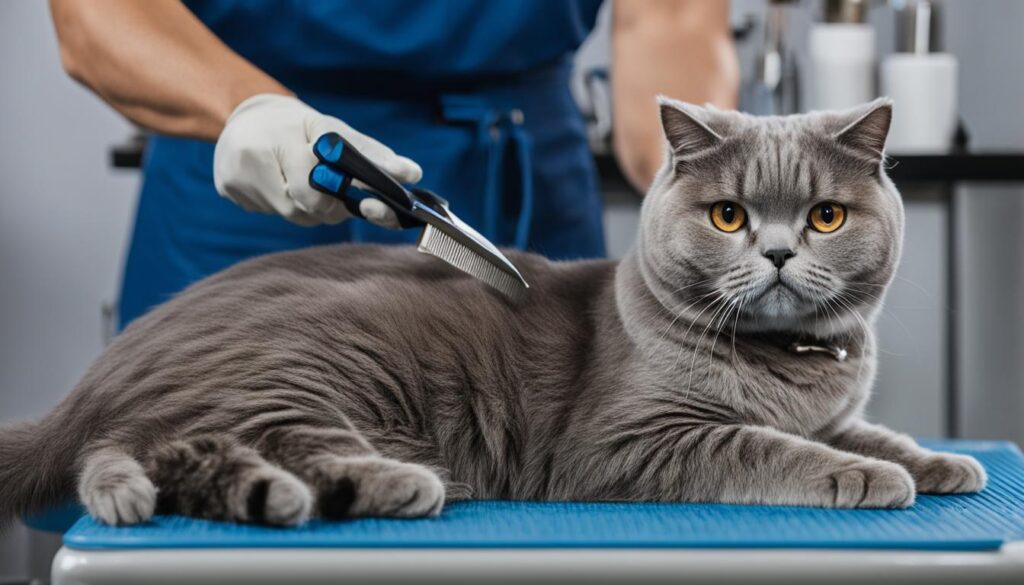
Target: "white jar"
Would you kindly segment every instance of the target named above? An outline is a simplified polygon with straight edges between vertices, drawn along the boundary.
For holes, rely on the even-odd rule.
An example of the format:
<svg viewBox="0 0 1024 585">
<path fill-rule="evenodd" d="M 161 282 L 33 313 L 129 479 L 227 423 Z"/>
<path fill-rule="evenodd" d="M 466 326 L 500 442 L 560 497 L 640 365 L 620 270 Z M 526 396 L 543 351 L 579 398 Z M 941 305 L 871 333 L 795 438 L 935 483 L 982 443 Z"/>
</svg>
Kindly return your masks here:
<svg viewBox="0 0 1024 585">
<path fill-rule="evenodd" d="M 811 109 L 840 109 L 849 108 L 869 101 L 874 98 L 875 33 L 871 25 L 855 23 L 819 23 L 812 26 L 809 43 L 812 78 Z"/>
<path fill-rule="evenodd" d="M 958 119 L 957 79 L 958 65 L 955 56 L 945 53 L 897 53 L 884 58 L 881 70 L 883 94 L 893 99 L 893 117 L 886 149 L 893 154 L 935 154 L 949 152 L 953 145 Z"/>
</svg>

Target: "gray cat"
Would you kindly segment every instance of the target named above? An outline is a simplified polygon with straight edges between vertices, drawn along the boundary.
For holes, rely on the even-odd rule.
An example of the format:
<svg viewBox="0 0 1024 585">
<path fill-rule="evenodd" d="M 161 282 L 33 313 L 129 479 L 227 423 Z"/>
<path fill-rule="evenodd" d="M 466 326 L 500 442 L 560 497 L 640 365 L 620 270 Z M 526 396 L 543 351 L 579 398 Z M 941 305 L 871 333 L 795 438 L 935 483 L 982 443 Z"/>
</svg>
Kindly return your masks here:
<svg viewBox="0 0 1024 585">
<path fill-rule="evenodd" d="M 143 522 L 159 511 L 233 521 L 294 525 L 311 517 L 436 516 L 446 499 L 603 500 L 752 503 L 854 508 L 911 506 L 916 493 L 971 493 L 985 486 L 985 470 L 969 457 L 930 452 L 909 438 L 862 420 L 876 365 L 872 324 L 899 257 L 903 225 L 901 198 L 881 167 L 892 106 L 881 100 L 852 111 L 764 119 L 661 100 L 660 108 L 668 146 L 666 160 L 644 203 L 639 243 L 623 261 L 552 262 L 531 254 L 510 255 L 534 287 L 522 303 L 510 304 L 477 281 L 411 249 L 343 245 L 265 256 L 205 279 L 126 328 L 63 403 L 42 420 L 0 429 L 0 520 L 49 505 L 76 493 L 94 517 L 111 525 Z"/>
</svg>

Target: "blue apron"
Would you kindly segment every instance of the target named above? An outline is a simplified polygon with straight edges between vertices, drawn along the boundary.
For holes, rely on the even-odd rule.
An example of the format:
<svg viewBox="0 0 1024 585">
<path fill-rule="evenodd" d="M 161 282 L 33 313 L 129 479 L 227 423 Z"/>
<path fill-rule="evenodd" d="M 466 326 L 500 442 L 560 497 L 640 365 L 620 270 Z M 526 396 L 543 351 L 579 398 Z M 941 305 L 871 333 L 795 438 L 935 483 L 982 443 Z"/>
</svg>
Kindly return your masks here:
<svg viewBox="0 0 1024 585">
<path fill-rule="evenodd" d="M 300 98 L 322 112 L 335 116 L 418 162 L 425 172 L 421 185 L 447 198 L 458 215 L 501 246 L 515 246 L 562 260 L 604 255 L 600 202 L 595 170 L 587 144 L 584 124 L 569 91 L 570 56 L 592 28 L 601 0 L 325 0 L 197 0 L 187 3 L 194 13 L 233 49 L 297 93 Z M 389 231 L 359 220 L 312 228 L 293 225 L 279 217 L 249 213 L 215 193 L 212 176 L 213 143 L 155 135 L 150 142 L 144 166 L 144 180 L 122 286 L 119 317 L 122 326 L 191 283 L 242 260 L 262 254 L 336 242 L 414 242 L 417 230 Z"/>
</svg>

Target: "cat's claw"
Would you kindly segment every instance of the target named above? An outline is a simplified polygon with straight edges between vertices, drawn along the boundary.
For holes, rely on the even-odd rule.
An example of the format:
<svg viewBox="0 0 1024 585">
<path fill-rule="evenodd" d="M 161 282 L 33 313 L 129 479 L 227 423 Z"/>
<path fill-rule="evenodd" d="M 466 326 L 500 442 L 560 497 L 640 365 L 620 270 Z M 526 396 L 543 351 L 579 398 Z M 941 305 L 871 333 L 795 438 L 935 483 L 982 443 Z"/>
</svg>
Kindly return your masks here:
<svg viewBox="0 0 1024 585">
<path fill-rule="evenodd" d="M 880 461 L 867 461 L 846 468 L 831 475 L 829 479 L 833 506 L 837 508 L 905 508 L 914 504 L 916 491 L 914 480 L 908 471 L 895 463 Z"/>
<path fill-rule="evenodd" d="M 968 456 L 945 453 L 934 453 L 926 457 L 918 464 L 913 466 L 913 474 L 919 492 L 927 494 L 943 494 L 972 493 L 981 491 L 987 483 L 987 475 L 985 470 L 977 460 Z"/>
</svg>

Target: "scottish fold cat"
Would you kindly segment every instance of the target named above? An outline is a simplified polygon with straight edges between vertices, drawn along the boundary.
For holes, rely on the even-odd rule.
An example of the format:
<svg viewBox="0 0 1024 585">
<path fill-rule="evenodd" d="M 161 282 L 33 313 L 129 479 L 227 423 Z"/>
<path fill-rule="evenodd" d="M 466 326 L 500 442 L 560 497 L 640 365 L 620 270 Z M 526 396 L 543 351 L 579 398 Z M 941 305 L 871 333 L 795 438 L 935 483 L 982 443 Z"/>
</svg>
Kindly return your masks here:
<svg viewBox="0 0 1024 585">
<path fill-rule="evenodd" d="M 863 420 L 877 364 L 873 325 L 899 258 L 904 219 L 900 197 L 883 170 L 883 152 L 892 106 L 881 100 L 850 111 L 761 118 L 664 100 L 659 103 L 666 141 L 665 161 L 643 204 L 639 241 L 622 261 L 553 262 L 530 254 L 509 254 L 534 287 L 519 305 L 508 302 L 471 278 L 409 248 L 338 245 L 260 257 L 203 280 L 129 326 L 96 362 L 70 395 L 45 418 L 0 429 L 0 520 L 77 495 L 95 518 L 110 524 L 142 523 L 157 511 L 244 522 L 293 525 L 312 517 L 436 516 L 446 500 L 473 498 L 557 500 L 716 502 L 858 508 L 901 508 L 913 505 L 916 493 L 961 493 L 983 489 L 986 472 L 970 457 L 931 452 L 907 437 Z"/>
</svg>

